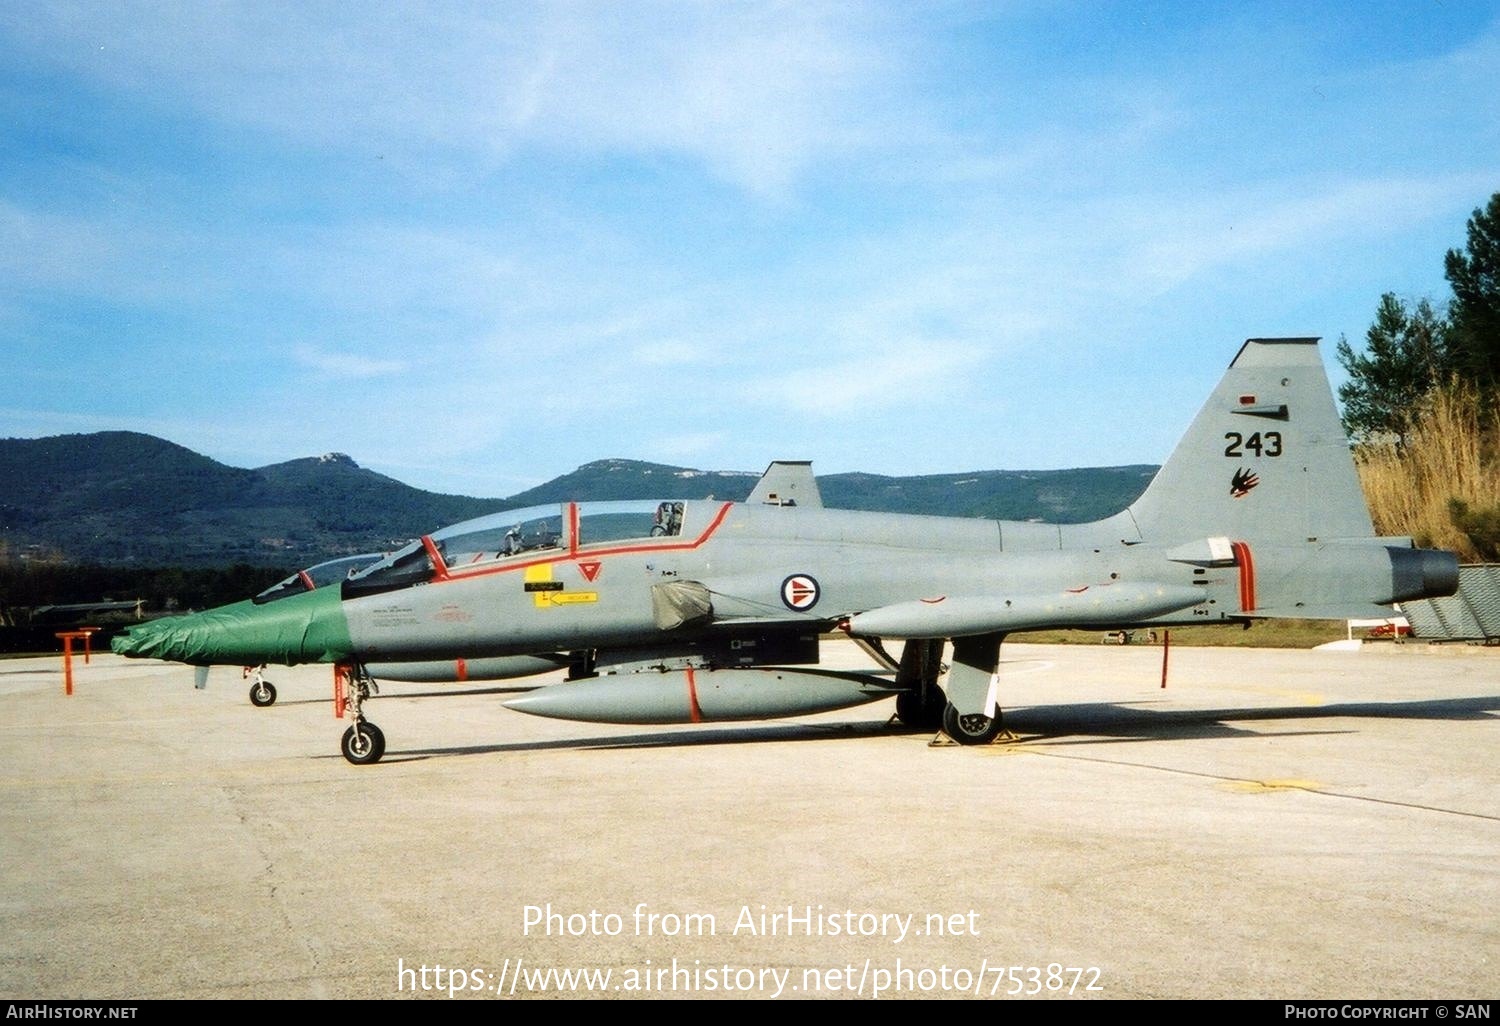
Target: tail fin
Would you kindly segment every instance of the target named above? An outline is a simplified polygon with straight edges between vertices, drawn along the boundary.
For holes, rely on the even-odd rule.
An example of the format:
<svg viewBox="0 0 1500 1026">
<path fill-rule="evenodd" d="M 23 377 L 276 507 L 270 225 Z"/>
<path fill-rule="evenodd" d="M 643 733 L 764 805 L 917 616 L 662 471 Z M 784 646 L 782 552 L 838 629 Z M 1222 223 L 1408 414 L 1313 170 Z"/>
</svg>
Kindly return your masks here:
<svg viewBox="0 0 1500 1026">
<path fill-rule="evenodd" d="M 1160 543 L 1214 535 L 1269 542 L 1371 538 L 1373 527 L 1315 338 L 1248 339 L 1168 460 L 1139 499 L 1127 511 L 1144 541 Z"/>
<path fill-rule="evenodd" d="M 822 508 L 821 495 L 809 461 L 778 460 L 771 463 L 746 500 L 750 504 L 801 506 L 805 508 Z"/>
</svg>

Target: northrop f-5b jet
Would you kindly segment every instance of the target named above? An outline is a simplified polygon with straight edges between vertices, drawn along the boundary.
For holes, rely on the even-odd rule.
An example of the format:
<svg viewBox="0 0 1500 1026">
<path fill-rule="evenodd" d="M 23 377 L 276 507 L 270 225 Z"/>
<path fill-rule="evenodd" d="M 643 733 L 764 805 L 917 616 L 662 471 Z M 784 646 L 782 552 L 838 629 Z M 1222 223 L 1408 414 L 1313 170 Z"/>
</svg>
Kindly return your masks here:
<svg viewBox="0 0 1500 1026">
<path fill-rule="evenodd" d="M 526 713 L 596 722 L 679 723 L 762 718 L 836 709 L 895 694 L 899 716 L 915 725 L 937 722 L 960 744 L 988 743 L 1001 727 L 997 670 L 1002 639 L 1013 631 L 1063 628 L 1116 629 L 1193 624 L 1242 624 L 1261 617 L 1344 618 L 1387 615 L 1393 602 L 1453 594 L 1458 564 L 1451 553 L 1414 548 L 1411 538 L 1376 537 L 1314 338 L 1248 340 L 1152 484 L 1126 510 L 1098 522 L 1064 525 L 822 509 L 811 476 L 788 471 L 775 496 L 765 480 L 747 503 L 704 501 L 569 503 L 505 512 L 431 532 L 341 582 L 259 605 L 249 602 L 132 628 L 113 642 L 115 652 L 205 665 L 325 662 L 346 665 L 351 719 L 342 750 L 351 763 L 377 762 L 385 737 L 364 715 L 371 665 L 488 659 L 547 669 L 568 661 L 574 678 L 507 701 Z M 893 676 L 818 669 L 820 637 L 837 630 L 885 653 L 884 645 L 904 642 Z M 947 675 L 938 674 L 950 641 Z"/>
</svg>

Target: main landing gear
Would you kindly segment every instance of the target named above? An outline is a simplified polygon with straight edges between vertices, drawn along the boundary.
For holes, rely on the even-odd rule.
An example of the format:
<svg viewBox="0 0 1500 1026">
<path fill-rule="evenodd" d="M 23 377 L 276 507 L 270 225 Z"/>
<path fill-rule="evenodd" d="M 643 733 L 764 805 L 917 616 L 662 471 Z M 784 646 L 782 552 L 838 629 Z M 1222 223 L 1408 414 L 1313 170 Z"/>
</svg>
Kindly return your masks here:
<svg viewBox="0 0 1500 1026">
<path fill-rule="evenodd" d="M 952 665 L 942 665 L 944 639 L 911 639 L 906 642 L 896 673 L 896 684 L 904 689 L 897 697 L 896 711 L 903 723 L 919 729 L 940 729 L 955 743 L 967 746 L 987 745 L 1003 733 L 1002 714 L 995 697 L 1002 633 L 954 639 Z M 945 669 L 947 673 L 946 692 L 937 683 Z"/>
<path fill-rule="evenodd" d="M 242 672 L 242 676 L 253 679 L 249 692 L 249 699 L 252 705 L 259 707 L 269 707 L 275 703 L 277 696 L 276 688 L 264 676 L 265 664 L 252 668 L 246 667 Z"/>
<path fill-rule="evenodd" d="M 943 729 L 950 738 L 961 745 L 975 746 L 989 744 L 1002 732 L 1002 718 L 996 697 L 1000 648 L 1005 635 L 996 633 L 954 639 L 953 659 L 947 682 L 948 703 L 943 714 Z"/>
<path fill-rule="evenodd" d="M 945 668 L 941 659 L 945 642 L 941 639 L 909 639 L 904 645 L 900 660 L 896 667 L 896 685 L 905 689 L 896 696 L 896 713 L 903 724 L 920 730 L 941 728 L 946 697 L 937 682 Z"/>
<path fill-rule="evenodd" d="M 940 690 L 935 689 L 930 694 L 917 691 L 900 692 L 896 700 L 896 713 L 901 722 L 912 728 L 920 730 L 936 729 L 942 726 L 946 701 Z"/>
<path fill-rule="evenodd" d="M 363 717 L 362 704 L 378 691 L 378 687 L 361 663 L 338 669 L 342 703 L 350 712 L 353 722 L 341 739 L 341 751 L 346 760 L 355 765 L 373 764 L 381 759 L 385 751 L 385 738 L 381 730 Z"/>
</svg>

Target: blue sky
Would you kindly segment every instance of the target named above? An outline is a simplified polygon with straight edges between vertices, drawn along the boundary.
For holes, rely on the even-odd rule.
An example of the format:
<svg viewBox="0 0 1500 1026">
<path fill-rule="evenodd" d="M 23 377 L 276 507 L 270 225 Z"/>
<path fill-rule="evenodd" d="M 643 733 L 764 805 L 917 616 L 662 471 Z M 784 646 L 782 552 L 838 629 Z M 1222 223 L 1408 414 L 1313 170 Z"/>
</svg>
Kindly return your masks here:
<svg viewBox="0 0 1500 1026">
<path fill-rule="evenodd" d="M 757 471 L 773 458 L 810 458 L 819 472 L 925 473 L 1161 462 L 1245 337 L 1320 334 L 1331 373 L 1338 335 L 1361 340 L 1383 291 L 1443 299 L 1442 253 L 1463 243 L 1465 219 L 1500 188 L 1500 3 L 1348 3 L 155 3 L 0 3 L 0 437 L 125 429 L 154 433 L 239 467 L 334 451 L 422 488 L 502 497 L 604 456 Z"/>
</svg>

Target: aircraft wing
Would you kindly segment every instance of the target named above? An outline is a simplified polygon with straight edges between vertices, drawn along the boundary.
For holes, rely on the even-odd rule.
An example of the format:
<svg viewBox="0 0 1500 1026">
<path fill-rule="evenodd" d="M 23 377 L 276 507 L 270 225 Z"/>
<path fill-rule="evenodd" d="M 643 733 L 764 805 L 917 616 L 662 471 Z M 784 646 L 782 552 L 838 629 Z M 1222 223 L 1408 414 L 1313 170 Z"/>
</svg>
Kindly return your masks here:
<svg viewBox="0 0 1500 1026">
<path fill-rule="evenodd" d="M 1201 589 L 1190 586 L 1143 582 L 1112 582 L 1039 595 L 937 597 L 893 604 L 856 614 L 849 619 L 849 631 L 854 634 L 894 638 L 959 637 L 1034 629 L 1113 627 L 1135 624 L 1197 605 L 1205 598 Z"/>
</svg>

